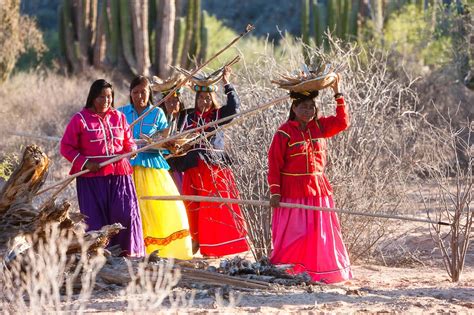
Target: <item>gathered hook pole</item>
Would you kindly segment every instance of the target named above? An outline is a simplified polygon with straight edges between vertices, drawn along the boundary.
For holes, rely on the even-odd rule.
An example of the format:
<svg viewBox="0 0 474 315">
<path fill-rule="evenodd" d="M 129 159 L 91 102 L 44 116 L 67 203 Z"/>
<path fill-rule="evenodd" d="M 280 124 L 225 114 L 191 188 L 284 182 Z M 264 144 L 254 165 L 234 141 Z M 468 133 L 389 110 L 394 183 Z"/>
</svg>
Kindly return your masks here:
<svg viewBox="0 0 474 315">
<path fill-rule="evenodd" d="M 256 28 L 252 24 L 248 24 L 245 30 L 235 38 L 228 44 L 220 50 L 209 59 L 194 70 L 187 76 L 182 80 L 163 98 L 156 104 L 152 105 L 152 108 L 149 110 L 145 112 L 134 121 L 130 125 L 131 128 L 139 122 L 144 119 L 147 114 L 151 112 L 152 109 L 157 107 L 162 104 L 167 100 L 180 88 L 185 85 L 188 80 L 190 79 L 199 71 L 216 58 L 233 45 L 244 36 Z"/>
<path fill-rule="evenodd" d="M 99 164 L 100 168 L 118 161 L 124 158 L 130 157 L 138 153 L 145 151 L 149 149 L 155 148 L 167 142 L 172 141 L 178 139 L 183 136 L 194 132 L 198 132 L 205 129 L 231 120 L 237 117 L 242 116 L 249 116 L 261 111 L 281 102 L 283 102 L 289 99 L 289 96 L 284 96 L 273 100 L 260 106 L 257 106 L 248 110 L 225 117 L 209 123 L 202 126 L 187 130 L 183 132 L 174 135 L 170 137 L 161 139 L 155 142 L 149 144 L 137 150 L 126 153 L 115 157 L 103 162 Z M 54 184 L 39 191 L 35 196 L 37 196 L 54 188 L 72 182 L 72 178 L 73 179 L 90 172 L 87 168 L 77 173 L 73 174 L 62 180 Z"/>
<path fill-rule="evenodd" d="M 397 215 L 381 214 L 376 214 L 366 213 L 342 209 L 312 206 L 301 204 L 280 202 L 278 207 L 287 208 L 297 208 L 315 211 L 337 212 L 354 215 L 390 219 L 410 221 L 428 223 L 438 225 L 445 225 L 450 226 L 450 223 L 439 221 L 434 221 L 427 219 L 406 217 Z M 200 202 L 201 201 L 219 203 L 238 204 L 269 207 L 270 205 L 269 201 L 265 200 L 250 200 L 226 198 L 189 195 L 179 195 L 175 196 L 144 196 L 140 198 L 143 200 L 153 200 L 172 201 L 176 200 Z"/>
</svg>

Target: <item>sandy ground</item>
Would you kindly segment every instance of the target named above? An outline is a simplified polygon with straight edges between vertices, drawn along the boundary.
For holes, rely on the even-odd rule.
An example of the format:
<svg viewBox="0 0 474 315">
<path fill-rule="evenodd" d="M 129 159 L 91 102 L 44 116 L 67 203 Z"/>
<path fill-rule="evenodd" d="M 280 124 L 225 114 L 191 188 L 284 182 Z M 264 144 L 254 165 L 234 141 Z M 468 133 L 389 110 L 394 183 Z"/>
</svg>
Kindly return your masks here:
<svg viewBox="0 0 474 315">
<path fill-rule="evenodd" d="M 278 287 L 273 290 L 245 292 L 234 291 L 225 299 L 216 298 L 216 292 L 212 290 L 197 290 L 192 306 L 183 307 L 170 312 L 203 314 L 212 313 L 242 314 L 247 313 L 275 313 L 279 314 L 296 313 L 434 313 L 442 312 L 474 314 L 474 245 L 470 246 L 461 280 L 457 283 L 452 283 L 443 267 L 441 257 L 430 236 L 426 227 L 418 227 L 398 238 L 393 243 L 394 247 L 402 247 L 407 249 L 406 255 L 412 255 L 413 259 L 408 263 L 406 257 L 400 257 L 400 261 L 404 261 L 407 266 L 387 266 L 360 262 L 353 266 L 354 279 L 338 285 L 293 287 Z M 125 310 L 127 304 L 122 296 L 116 292 L 103 292 L 93 297 L 86 309 L 90 312 L 120 312 Z M 188 289 L 178 289 L 178 291 L 190 293 Z"/>
<path fill-rule="evenodd" d="M 179 308 L 176 312 L 183 313 L 187 312 L 200 314 L 213 313 L 280 313 L 280 314 L 306 312 L 355 313 L 431 313 L 438 312 L 461 313 L 474 313 L 474 271 L 472 267 L 466 269 L 460 283 L 451 283 L 444 270 L 434 267 L 400 268 L 392 268 L 373 265 L 354 266 L 355 279 L 335 286 L 320 287 L 316 286 L 285 288 L 280 288 L 272 291 L 246 292 L 234 292 L 230 294 L 237 298 L 233 302 L 228 299 L 216 300 L 214 292 L 205 291 L 197 294 L 191 307 Z M 91 300 L 87 307 L 87 312 L 120 312 L 125 310 L 126 304 L 123 297 L 116 293 L 102 293 Z"/>
</svg>

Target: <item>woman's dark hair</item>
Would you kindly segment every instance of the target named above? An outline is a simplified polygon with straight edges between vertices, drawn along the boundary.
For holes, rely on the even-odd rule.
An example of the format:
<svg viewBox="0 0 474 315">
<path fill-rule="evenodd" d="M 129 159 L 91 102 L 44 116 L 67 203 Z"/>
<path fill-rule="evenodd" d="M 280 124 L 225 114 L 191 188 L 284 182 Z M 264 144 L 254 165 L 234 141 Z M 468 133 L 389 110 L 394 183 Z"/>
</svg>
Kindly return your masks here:
<svg viewBox="0 0 474 315">
<path fill-rule="evenodd" d="M 137 86 L 145 83 L 148 85 L 149 95 L 148 101 L 148 105 L 151 105 L 152 103 L 153 95 L 150 82 L 148 78 L 142 75 L 138 75 L 131 81 L 129 90 L 130 94 L 130 102 L 133 106 L 133 102 L 131 94 L 132 90 Z"/>
<path fill-rule="evenodd" d="M 184 110 L 185 109 L 184 104 L 181 100 L 180 95 L 175 93 L 176 95 L 177 96 L 173 96 L 177 98 L 179 103 L 179 107 L 178 112 L 180 112 Z M 159 107 L 161 108 L 167 117 L 168 117 L 168 113 L 166 109 L 166 102 L 163 102 Z M 164 97 L 163 98 L 167 96 L 167 94 L 166 94 L 162 96 Z"/>
<path fill-rule="evenodd" d="M 94 107 L 93 101 L 101 94 L 103 89 L 110 88 L 112 92 L 112 102 L 111 106 L 114 107 L 114 90 L 112 84 L 103 79 L 99 79 L 94 82 L 93 83 L 90 88 L 86 103 L 85 108 L 90 108 Z"/>
<path fill-rule="evenodd" d="M 292 104 L 290 108 L 290 111 L 288 120 L 295 120 L 296 115 L 295 114 L 293 110 L 293 107 L 295 107 L 299 105 L 303 102 L 307 100 L 314 100 L 319 94 L 319 93 L 316 89 L 316 91 L 301 93 L 290 91 L 289 95 L 292 100 Z M 316 113 L 315 117 L 316 119 L 318 115 L 317 111 L 317 107 L 316 109 Z"/>
</svg>

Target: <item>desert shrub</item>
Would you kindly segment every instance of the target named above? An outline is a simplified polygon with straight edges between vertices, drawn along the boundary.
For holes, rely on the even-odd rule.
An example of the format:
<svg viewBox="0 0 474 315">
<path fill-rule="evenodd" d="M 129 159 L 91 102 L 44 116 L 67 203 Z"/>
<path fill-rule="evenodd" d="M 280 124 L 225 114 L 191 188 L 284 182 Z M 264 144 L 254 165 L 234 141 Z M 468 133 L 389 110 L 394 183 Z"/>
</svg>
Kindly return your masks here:
<svg viewBox="0 0 474 315">
<path fill-rule="evenodd" d="M 20 15 L 20 0 L 5 0 L 0 7 L 0 84 L 8 78 L 14 67 L 19 56 L 29 50 L 33 50 L 40 56 L 46 49 L 43 40 L 42 34 L 38 29 L 35 20 L 25 15 Z"/>
</svg>

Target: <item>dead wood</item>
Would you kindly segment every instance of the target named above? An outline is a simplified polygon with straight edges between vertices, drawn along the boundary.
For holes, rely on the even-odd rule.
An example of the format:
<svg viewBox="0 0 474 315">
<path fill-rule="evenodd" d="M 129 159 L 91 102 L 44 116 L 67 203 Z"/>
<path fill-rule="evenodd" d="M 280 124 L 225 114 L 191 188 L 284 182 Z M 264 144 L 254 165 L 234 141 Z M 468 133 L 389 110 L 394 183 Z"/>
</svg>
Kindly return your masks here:
<svg viewBox="0 0 474 315">
<path fill-rule="evenodd" d="M 0 217 L 11 207 L 16 204 L 20 204 L 31 205 L 31 202 L 35 194 L 43 184 L 46 179 L 50 161 L 44 152 L 36 145 L 28 145 L 23 154 L 21 161 L 3 187 L 0 193 Z"/>
</svg>

